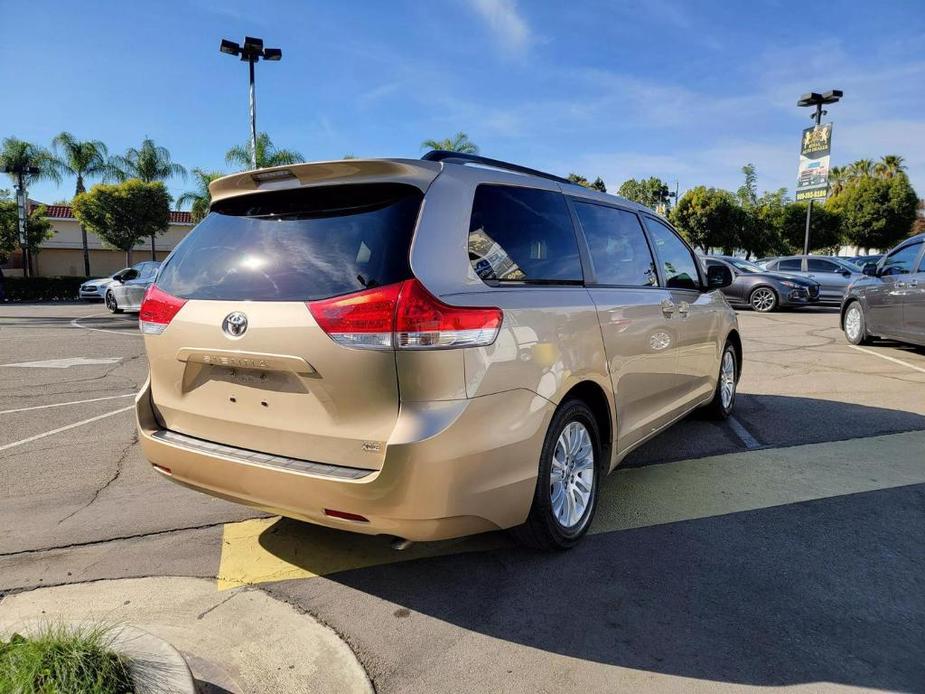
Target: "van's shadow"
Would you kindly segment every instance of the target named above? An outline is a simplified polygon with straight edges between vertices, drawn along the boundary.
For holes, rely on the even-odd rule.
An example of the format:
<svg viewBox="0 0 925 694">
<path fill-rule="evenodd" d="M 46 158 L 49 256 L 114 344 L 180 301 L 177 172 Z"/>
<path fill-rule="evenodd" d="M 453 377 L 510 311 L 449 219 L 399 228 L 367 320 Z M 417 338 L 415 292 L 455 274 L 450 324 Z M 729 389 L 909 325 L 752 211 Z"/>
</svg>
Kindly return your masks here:
<svg viewBox="0 0 925 694">
<path fill-rule="evenodd" d="M 331 574 L 326 578 L 340 585 L 458 627 L 533 648 L 595 662 L 716 682 L 780 687 L 799 683 L 830 682 L 889 690 L 925 691 L 925 484 L 831 497 L 792 504 L 590 536 L 569 553 L 543 554 L 500 542 L 500 549 L 384 564 Z M 268 551 L 309 571 L 318 564 L 311 558 L 314 539 L 332 533 L 283 518 L 260 536 L 260 543 Z M 803 398 L 766 399 L 763 407 L 775 407 L 775 401 L 802 400 L 795 409 L 806 413 L 835 408 L 843 415 L 870 422 L 876 432 L 925 429 L 925 416 Z M 347 604 L 357 595 L 344 595 L 343 609 L 330 606 L 333 596 L 325 592 L 328 605 L 345 624 L 368 635 L 375 627 L 362 620 L 391 618 L 382 608 Z M 386 638 L 413 639 L 408 652 L 426 650 L 427 629 L 389 630 Z M 676 430 L 662 435 L 684 444 Z M 665 493 L 679 493 L 668 481 Z M 777 403 L 784 412 L 795 404 Z"/>
</svg>

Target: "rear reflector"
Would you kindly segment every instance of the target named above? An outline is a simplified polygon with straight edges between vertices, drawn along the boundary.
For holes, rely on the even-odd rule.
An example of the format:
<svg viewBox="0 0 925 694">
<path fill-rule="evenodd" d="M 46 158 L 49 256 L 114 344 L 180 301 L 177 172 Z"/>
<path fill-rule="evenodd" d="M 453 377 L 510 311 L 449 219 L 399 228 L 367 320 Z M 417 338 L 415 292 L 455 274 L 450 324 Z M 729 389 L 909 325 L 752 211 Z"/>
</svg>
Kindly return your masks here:
<svg viewBox="0 0 925 694">
<path fill-rule="evenodd" d="M 434 349 L 490 345 L 496 338 L 504 316 L 500 308 L 463 307 L 446 305 L 428 292 L 417 279 L 402 282 L 349 295 L 306 303 L 318 324 L 334 341 L 346 346 L 368 349 Z"/>
<path fill-rule="evenodd" d="M 330 509 L 324 509 L 324 514 L 330 517 L 353 521 L 364 522 L 370 522 L 367 518 L 361 515 L 352 513 Z"/>
<path fill-rule="evenodd" d="M 155 335 L 163 333 L 170 322 L 188 300 L 175 297 L 165 292 L 152 284 L 146 291 L 139 312 L 139 325 L 142 333 Z"/>
</svg>

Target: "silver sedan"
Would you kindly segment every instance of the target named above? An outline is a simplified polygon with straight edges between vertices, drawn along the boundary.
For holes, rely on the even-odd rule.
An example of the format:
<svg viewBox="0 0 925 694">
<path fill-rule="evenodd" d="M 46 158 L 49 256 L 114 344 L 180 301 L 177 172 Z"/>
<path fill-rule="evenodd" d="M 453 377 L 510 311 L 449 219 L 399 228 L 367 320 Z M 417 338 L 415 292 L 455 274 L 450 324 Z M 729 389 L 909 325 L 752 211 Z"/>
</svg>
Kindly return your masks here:
<svg viewBox="0 0 925 694">
<path fill-rule="evenodd" d="M 117 274 L 107 288 L 105 296 L 106 307 L 113 313 L 121 313 L 125 311 L 139 311 L 145 290 L 155 281 L 161 263 L 157 261 L 146 261 L 135 265 L 127 270 Z"/>
</svg>

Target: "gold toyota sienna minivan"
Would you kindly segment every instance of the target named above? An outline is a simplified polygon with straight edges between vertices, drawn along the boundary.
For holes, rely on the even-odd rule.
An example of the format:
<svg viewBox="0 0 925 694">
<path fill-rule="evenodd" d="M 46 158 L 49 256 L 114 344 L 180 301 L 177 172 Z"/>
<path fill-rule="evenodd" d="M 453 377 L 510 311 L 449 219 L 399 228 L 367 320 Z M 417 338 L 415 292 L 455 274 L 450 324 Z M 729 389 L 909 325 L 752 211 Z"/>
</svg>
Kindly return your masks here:
<svg viewBox="0 0 925 694">
<path fill-rule="evenodd" d="M 581 187 L 549 174 L 482 157 L 437 151 L 418 159 L 349 160 L 295 165 L 229 175 L 211 184 L 211 211 L 168 257 L 142 303 L 139 319 L 150 364 L 150 378 L 137 398 L 137 428 L 145 454 L 159 473 L 193 489 L 275 513 L 339 529 L 418 541 L 442 539 L 499 529 L 512 529 L 522 542 L 543 548 L 569 548 L 586 532 L 593 517 L 603 477 L 636 447 L 700 406 L 721 419 L 733 410 L 743 354 L 736 318 L 719 289 L 732 281 L 727 268 L 706 269 L 667 221 L 636 203 Z"/>
</svg>

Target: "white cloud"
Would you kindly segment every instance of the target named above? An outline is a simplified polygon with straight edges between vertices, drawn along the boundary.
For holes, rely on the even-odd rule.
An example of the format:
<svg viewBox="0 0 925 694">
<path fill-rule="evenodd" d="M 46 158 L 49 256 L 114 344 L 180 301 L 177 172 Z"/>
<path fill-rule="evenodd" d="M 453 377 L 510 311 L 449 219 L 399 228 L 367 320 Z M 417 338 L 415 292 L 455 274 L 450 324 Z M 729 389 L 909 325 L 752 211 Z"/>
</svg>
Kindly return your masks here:
<svg viewBox="0 0 925 694">
<path fill-rule="evenodd" d="M 515 55 L 524 55 L 532 39 L 532 32 L 524 19 L 519 13 L 514 0 L 471 0 L 471 6 L 487 24 L 504 50 Z"/>
</svg>

